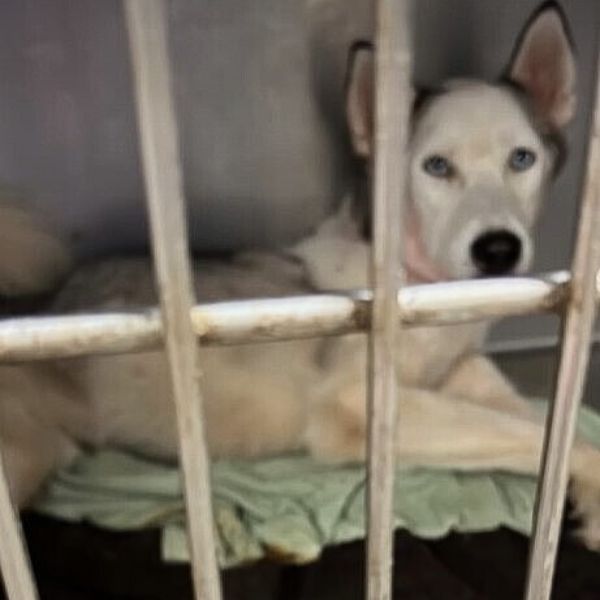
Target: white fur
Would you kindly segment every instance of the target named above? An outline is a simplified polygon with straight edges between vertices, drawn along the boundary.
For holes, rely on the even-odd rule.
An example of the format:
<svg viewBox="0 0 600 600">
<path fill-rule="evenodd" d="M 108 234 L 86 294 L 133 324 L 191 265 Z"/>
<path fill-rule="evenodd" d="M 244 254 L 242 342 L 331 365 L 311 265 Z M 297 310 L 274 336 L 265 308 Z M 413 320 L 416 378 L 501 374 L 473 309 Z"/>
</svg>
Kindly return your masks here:
<svg viewBox="0 0 600 600">
<path fill-rule="evenodd" d="M 532 253 L 529 231 L 535 221 L 552 167 L 553 156 L 543 143 L 523 108 L 507 90 L 486 83 L 465 81 L 448 86 L 449 91 L 427 106 L 417 125 L 411 142 L 410 193 L 423 228 L 424 241 L 429 254 L 449 277 L 474 277 L 478 273 L 470 257 L 470 247 L 477 237 L 490 229 L 507 229 L 517 235 L 525 248 L 516 272 L 524 272 L 530 265 Z M 424 159 L 435 154 L 449 158 L 457 172 L 450 180 L 432 178 L 423 168 Z M 517 146 L 533 150 L 537 156 L 536 164 L 525 172 L 515 173 L 506 167 L 509 154 Z"/>
</svg>

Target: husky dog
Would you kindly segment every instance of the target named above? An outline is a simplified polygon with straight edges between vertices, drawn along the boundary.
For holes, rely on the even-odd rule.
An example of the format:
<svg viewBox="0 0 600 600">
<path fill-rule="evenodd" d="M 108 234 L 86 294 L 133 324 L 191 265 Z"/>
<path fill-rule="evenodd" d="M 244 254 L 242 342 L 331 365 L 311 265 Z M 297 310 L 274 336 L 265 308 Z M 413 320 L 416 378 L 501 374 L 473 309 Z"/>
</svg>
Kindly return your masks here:
<svg viewBox="0 0 600 600">
<path fill-rule="evenodd" d="M 423 282 L 522 273 L 529 267 L 533 252 L 530 232 L 548 186 L 562 158 L 561 132 L 575 111 L 575 67 L 573 53 L 562 14 L 555 4 L 546 4 L 532 18 L 519 41 L 503 82 L 495 85 L 473 80 L 450 81 L 415 105 L 409 151 L 409 217 L 403 233 L 405 268 L 412 282 Z M 321 461 L 362 461 L 365 455 L 366 424 L 365 335 L 347 337 L 201 349 L 206 432 L 212 457 L 253 457 L 303 449 Z M 0 367 L 0 444 L 14 500 L 20 507 L 29 502 L 52 471 L 71 462 L 84 447 L 113 446 L 167 460 L 177 459 L 178 441 L 168 370 L 163 351 Z M 397 368 L 400 389 L 397 458 L 404 465 L 464 469 L 505 469 L 532 474 L 538 471 L 544 428 L 527 403 L 478 349 L 489 323 L 401 330 Z M 228 262 L 196 262 L 197 296 L 203 301 L 300 294 L 324 289 L 365 287 L 368 283 L 368 245 L 350 207 L 345 206 L 311 236 L 279 253 L 245 253 Z M 157 303 L 150 262 L 126 258 L 77 269 L 57 296 L 53 310 L 61 312 L 120 309 Z M 372 152 L 373 52 L 365 45 L 355 47 L 349 73 L 346 110 L 353 147 L 358 155 L 368 160 Z M 581 537 L 590 548 L 600 547 L 600 452 L 579 440 L 571 456 L 572 500 L 582 522 Z M 8 280 L 16 273 L 38 273 L 9 252 L 0 271 Z M 48 282 L 64 263 L 63 253 L 56 249 L 56 265 L 46 265 L 40 283 Z M 34 227 L 30 227 L 32 248 L 41 240 Z M 0 240 L 14 227 L 4 221 Z"/>
</svg>

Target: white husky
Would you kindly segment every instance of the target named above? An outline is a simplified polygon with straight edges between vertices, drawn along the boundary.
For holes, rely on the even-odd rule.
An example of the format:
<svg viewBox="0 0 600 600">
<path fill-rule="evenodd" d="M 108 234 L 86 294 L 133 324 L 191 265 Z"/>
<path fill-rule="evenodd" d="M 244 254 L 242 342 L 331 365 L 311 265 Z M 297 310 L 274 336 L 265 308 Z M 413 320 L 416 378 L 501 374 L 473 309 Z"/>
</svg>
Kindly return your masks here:
<svg viewBox="0 0 600 600">
<path fill-rule="evenodd" d="M 556 6 L 546 4 L 532 19 L 519 42 L 504 83 L 493 85 L 476 81 L 450 81 L 415 106 L 410 152 L 410 216 L 405 233 L 405 266 L 411 280 L 420 282 L 524 272 L 533 258 L 530 232 L 547 187 L 561 157 L 559 133 L 572 118 L 575 107 L 575 64 L 562 16 Z M 365 455 L 365 337 L 357 335 L 340 339 L 308 340 L 200 350 L 204 374 L 206 429 L 211 455 L 252 457 L 303 448 L 322 461 L 357 461 Z M 70 462 L 84 446 L 118 446 L 165 459 L 177 459 L 177 435 L 167 365 L 162 351 L 0 367 L 0 444 L 15 501 L 25 505 L 53 470 Z M 419 329 L 401 332 L 397 370 L 400 386 L 398 459 L 403 464 L 466 469 L 507 469 L 534 474 L 539 467 L 543 430 L 526 402 L 478 350 L 488 323 Z M 344 208 L 300 244 L 279 253 L 249 253 L 228 262 L 197 262 L 198 298 L 205 300 L 298 294 L 316 290 L 367 286 L 368 248 L 351 210 Z M 102 263 L 76 271 L 56 298 L 55 311 L 68 312 L 148 305 L 157 302 L 149 262 L 129 259 Z M 572 499 L 583 520 L 581 535 L 589 547 L 600 546 L 600 452 L 578 441 L 572 456 Z M 348 125 L 356 152 L 368 160 L 372 145 L 372 51 L 360 45 L 353 52 L 347 96 Z M 44 256 L 43 279 L 49 280 L 65 262 L 64 253 L 21 217 L 21 233 L 5 252 L 0 279 L 12 276 L 10 292 L 19 291 L 14 273 L 35 273 L 37 256 Z M 45 252 L 24 254 L 19 248 L 44 243 Z M 21 282 L 26 292 L 37 284 L 29 279 Z M 7 222 L 8 209 L 2 227 L 15 228 Z M 55 256 L 56 264 L 47 265 L 48 258 Z"/>
</svg>

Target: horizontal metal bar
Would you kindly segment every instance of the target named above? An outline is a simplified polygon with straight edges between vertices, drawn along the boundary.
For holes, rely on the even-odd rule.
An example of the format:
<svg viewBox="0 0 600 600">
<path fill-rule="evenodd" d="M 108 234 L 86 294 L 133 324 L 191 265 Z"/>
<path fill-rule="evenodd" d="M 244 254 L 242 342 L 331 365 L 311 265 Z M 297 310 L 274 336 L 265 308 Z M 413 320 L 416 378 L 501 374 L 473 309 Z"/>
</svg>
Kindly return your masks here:
<svg viewBox="0 0 600 600">
<path fill-rule="evenodd" d="M 195 334 L 202 345 L 222 345 L 337 335 L 368 330 L 370 319 L 371 293 L 366 291 L 333 293 L 282 298 L 233 301 L 197 305 L 190 311 Z M 0 321 L 0 361 L 38 360 L 96 354 L 124 353 L 160 348 L 162 343 L 162 327 L 158 309 L 147 309 L 136 312 L 119 312 L 57 316 L 13 318 Z M 532 278 L 508 278 L 442 283 L 401 288 L 398 298 L 398 312 L 401 323 L 407 326 L 440 325 L 507 316 L 560 310 L 568 297 L 569 275 L 565 272 L 557 272 L 542 277 Z"/>
</svg>

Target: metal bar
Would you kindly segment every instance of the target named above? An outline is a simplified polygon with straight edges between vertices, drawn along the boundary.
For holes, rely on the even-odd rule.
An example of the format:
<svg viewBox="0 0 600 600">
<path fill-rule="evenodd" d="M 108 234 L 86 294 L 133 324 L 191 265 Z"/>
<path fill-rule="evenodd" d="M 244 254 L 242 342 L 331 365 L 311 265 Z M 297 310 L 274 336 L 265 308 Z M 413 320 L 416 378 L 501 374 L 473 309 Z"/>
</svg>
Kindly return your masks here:
<svg viewBox="0 0 600 600">
<path fill-rule="evenodd" d="M 376 9 L 375 102 L 375 123 L 374 142 L 375 154 L 373 194 L 374 204 L 372 271 L 373 296 L 369 350 L 369 396 L 367 522 L 367 599 L 372 600 L 386 600 L 391 598 L 393 553 L 393 502 L 397 407 L 396 351 L 399 325 L 397 302 L 399 285 L 404 279 L 401 260 L 402 248 L 399 232 L 403 229 L 406 159 L 411 92 L 411 58 L 408 0 L 378 0 Z"/>
<path fill-rule="evenodd" d="M 285 298 L 232 301 L 196 305 L 191 311 L 192 328 L 202 345 L 223 345 L 272 341 L 345 334 L 367 330 L 370 322 L 371 293 L 365 290 L 357 292 L 311 295 Z M 160 314 L 155 308 L 141 311 L 121 313 L 103 313 L 62 316 L 15 318 L 0 320 L 0 361 L 43 360 L 97 354 L 125 353 L 160 348 L 162 342 Z M 451 324 L 505 316 L 557 311 L 562 308 L 569 289 L 569 274 L 558 272 L 541 278 L 529 278 L 463 281 L 402 288 L 398 295 L 398 318 L 405 327 Z"/>
<path fill-rule="evenodd" d="M 600 262 L 600 55 L 598 56 L 596 100 L 589 146 L 586 176 L 573 265 L 569 299 L 564 320 L 560 363 L 558 372 L 555 397 L 548 423 L 545 439 L 541 482 L 539 486 L 534 535 L 530 555 L 526 594 L 527 600 L 548 600 L 551 594 L 569 471 L 569 459 L 575 433 L 575 427 L 587 370 L 593 333 Z"/>
<path fill-rule="evenodd" d="M 199 382 L 198 353 L 190 316 L 193 298 L 187 239 L 187 232 L 177 129 L 171 89 L 170 68 L 168 55 L 166 6 L 163 0 L 125 0 L 125 8 L 131 51 L 136 94 L 136 103 L 156 274 L 161 304 L 163 328 L 172 381 L 179 433 L 180 457 L 184 482 L 195 596 L 198 600 L 217 600 L 221 598 L 220 579 L 215 551 L 216 547 L 213 529 L 209 468 L 202 415 L 202 400 Z"/>
<path fill-rule="evenodd" d="M 18 516 L 12 505 L 4 467 L 0 459 L 0 530 L 2 538 L 0 544 L 0 571 L 3 577 L 5 587 L 9 600 L 37 600 L 38 596 L 27 551 Z"/>
</svg>

